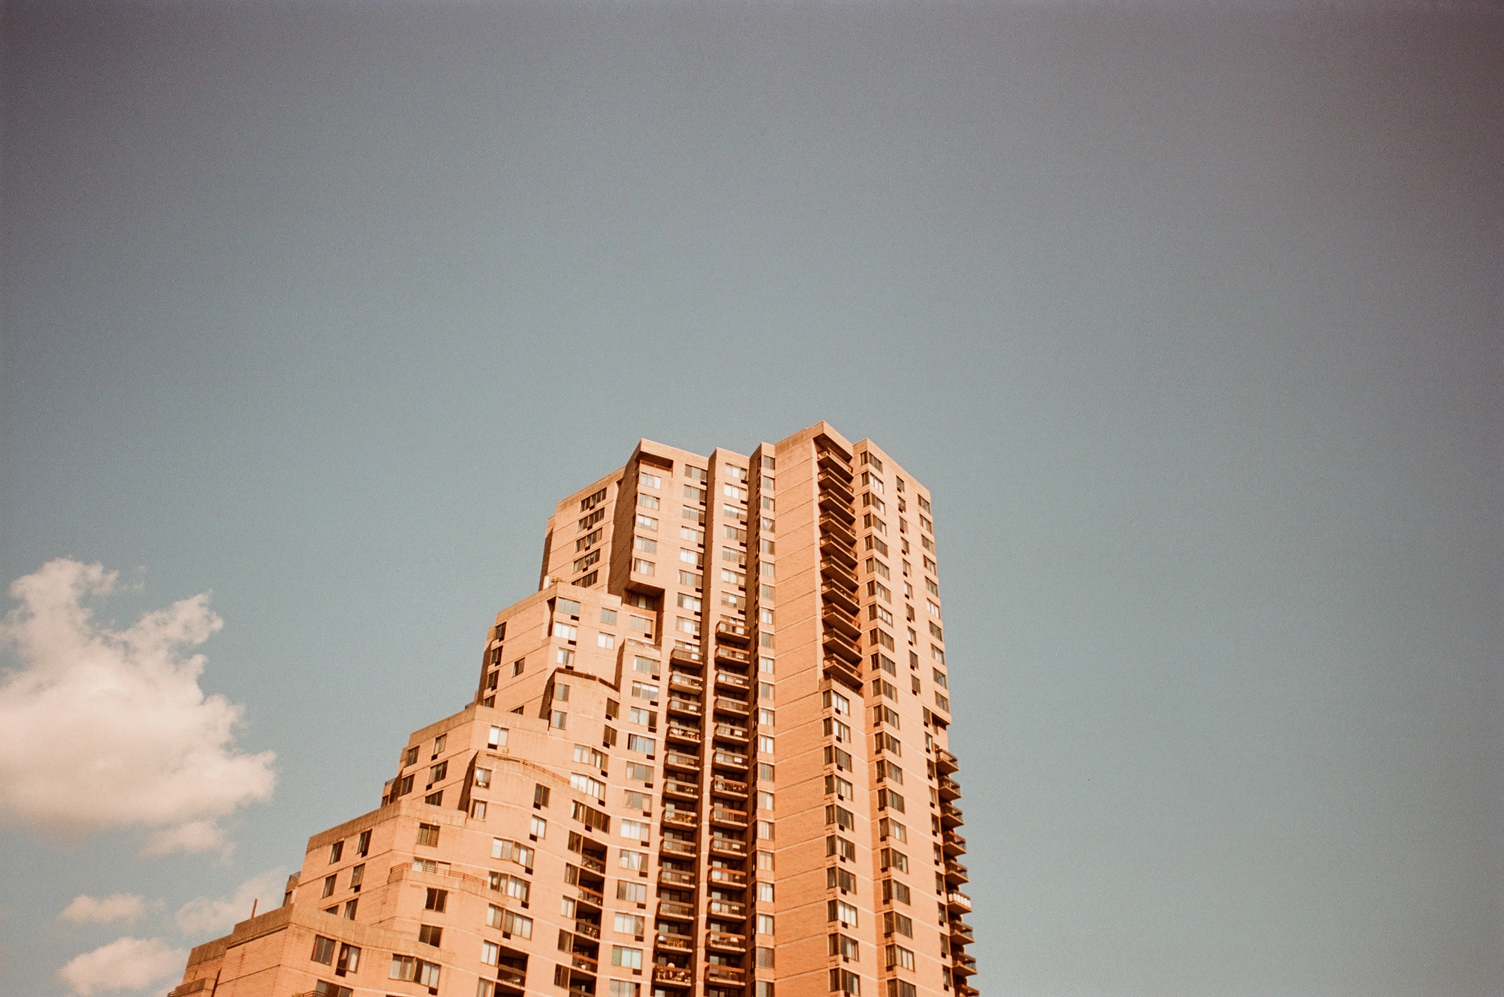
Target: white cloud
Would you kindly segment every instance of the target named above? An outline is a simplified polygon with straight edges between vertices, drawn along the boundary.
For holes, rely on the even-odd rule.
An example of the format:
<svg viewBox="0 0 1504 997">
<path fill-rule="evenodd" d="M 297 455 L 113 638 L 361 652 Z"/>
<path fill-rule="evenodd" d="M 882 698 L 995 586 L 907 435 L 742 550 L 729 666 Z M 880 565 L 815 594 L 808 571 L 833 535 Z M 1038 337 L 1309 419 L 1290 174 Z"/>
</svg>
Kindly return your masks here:
<svg viewBox="0 0 1504 997">
<path fill-rule="evenodd" d="M 59 915 L 59 920 L 75 924 L 94 923 L 108 923 L 118 921 L 132 922 L 146 912 L 147 904 L 140 895 L 116 893 L 104 898 L 98 898 L 86 895 L 77 896 Z"/>
<path fill-rule="evenodd" d="M 96 621 L 85 601 L 111 594 L 118 573 L 60 558 L 11 584 L 10 595 L 21 603 L 0 626 L 0 641 L 14 648 L 22 665 L 0 679 L 0 813 L 15 821 L 69 836 L 111 828 L 143 827 L 155 831 L 148 852 L 199 851 L 225 846 L 215 821 L 240 806 L 270 797 L 275 781 L 272 753 L 246 754 L 231 745 L 243 709 L 218 695 L 205 696 L 198 684 L 205 657 L 184 652 L 206 641 L 222 624 L 202 594 L 148 614 L 126 629 L 113 629 Z"/>
<path fill-rule="evenodd" d="M 98 991 L 115 990 L 139 990 L 182 972 L 188 956 L 187 950 L 174 948 L 160 938 L 145 940 L 128 937 L 122 937 L 93 951 L 77 956 L 58 971 L 58 977 L 82 997 L 88 997 Z"/>
<path fill-rule="evenodd" d="M 259 901 L 258 912 L 264 912 L 281 904 L 288 874 L 284 868 L 273 868 L 244 881 L 231 897 L 216 899 L 201 897 L 190 901 L 177 911 L 176 920 L 181 931 L 188 935 L 217 935 L 229 932 L 236 922 L 249 918 L 253 901 Z"/>
</svg>

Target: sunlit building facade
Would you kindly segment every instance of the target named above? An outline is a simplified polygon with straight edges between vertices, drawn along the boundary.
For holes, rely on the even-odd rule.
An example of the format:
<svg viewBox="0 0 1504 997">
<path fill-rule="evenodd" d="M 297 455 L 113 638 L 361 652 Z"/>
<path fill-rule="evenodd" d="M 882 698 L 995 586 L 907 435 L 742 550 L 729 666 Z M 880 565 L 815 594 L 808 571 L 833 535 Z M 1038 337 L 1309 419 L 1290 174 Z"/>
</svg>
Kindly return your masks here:
<svg viewBox="0 0 1504 997">
<path fill-rule="evenodd" d="M 376 810 L 313 836 L 281 906 L 238 924 L 230 935 L 195 948 L 175 997 L 289 997 L 296 994 L 493 997 L 811 997 L 836 993 L 864 997 L 975 996 L 955 758 L 947 748 L 951 712 L 930 493 L 869 440 L 852 444 L 824 422 L 746 455 L 719 449 L 702 456 L 643 440 L 623 466 L 561 501 L 548 525 L 538 592 L 498 613 L 486 639 L 474 705 L 412 734 Z"/>
</svg>

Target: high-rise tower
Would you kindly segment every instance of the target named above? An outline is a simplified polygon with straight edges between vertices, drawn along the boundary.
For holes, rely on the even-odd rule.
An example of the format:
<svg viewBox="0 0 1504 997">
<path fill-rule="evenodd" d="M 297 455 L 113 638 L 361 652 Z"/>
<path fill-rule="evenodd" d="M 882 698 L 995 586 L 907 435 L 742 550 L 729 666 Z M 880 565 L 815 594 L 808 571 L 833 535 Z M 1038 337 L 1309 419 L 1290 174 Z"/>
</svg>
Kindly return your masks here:
<svg viewBox="0 0 1504 997">
<path fill-rule="evenodd" d="M 868 997 L 975 996 L 965 880 L 955 757 L 946 749 L 950 710 L 930 493 L 869 440 L 851 444 L 823 422 L 746 456 L 719 449 L 705 457 L 643 440 L 625 465 L 564 500 L 549 520 L 539 592 L 500 612 L 488 633 L 474 705 L 412 735 L 376 810 L 313 837 L 281 907 L 238 924 L 231 935 L 195 948 L 175 997 L 281 997 L 309 993 L 524 997 L 803 997 L 839 993 Z"/>
</svg>

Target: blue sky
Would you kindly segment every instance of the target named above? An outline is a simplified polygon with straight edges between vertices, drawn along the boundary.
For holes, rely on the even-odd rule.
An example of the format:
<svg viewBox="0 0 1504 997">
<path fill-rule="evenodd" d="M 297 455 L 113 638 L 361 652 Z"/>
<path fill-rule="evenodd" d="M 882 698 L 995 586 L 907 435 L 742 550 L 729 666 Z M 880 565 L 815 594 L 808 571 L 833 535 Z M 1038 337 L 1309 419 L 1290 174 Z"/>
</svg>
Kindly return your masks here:
<svg viewBox="0 0 1504 997">
<path fill-rule="evenodd" d="M 488 620 L 536 586 L 544 522 L 556 499 L 622 463 L 640 436 L 701 452 L 777 439 L 819 419 L 878 442 L 934 490 L 983 992 L 1013 995 L 1483 995 L 1503 990 L 1500 843 L 1500 103 L 1504 21 L 1481 8 L 1290 4 L 288 4 L 12 3 L 4 10 L 4 340 L 0 344 L 0 581 L 18 582 L 0 692 L 1 994 L 160 993 L 183 952 L 279 893 L 309 834 L 374 807 L 408 732 L 465 705 Z M 240 773 L 213 806 L 180 798 L 220 762 Z M 96 760 L 119 759 L 138 779 L 101 778 Z M 90 698 L 105 674 L 136 698 Z"/>
</svg>

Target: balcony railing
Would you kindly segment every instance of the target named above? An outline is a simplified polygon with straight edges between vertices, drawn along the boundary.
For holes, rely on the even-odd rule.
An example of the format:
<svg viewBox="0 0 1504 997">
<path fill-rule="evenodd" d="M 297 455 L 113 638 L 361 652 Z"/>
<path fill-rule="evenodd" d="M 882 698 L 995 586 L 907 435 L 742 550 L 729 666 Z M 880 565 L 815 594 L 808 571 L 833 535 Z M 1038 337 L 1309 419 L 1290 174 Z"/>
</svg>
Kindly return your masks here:
<svg viewBox="0 0 1504 997">
<path fill-rule="evenodd" d="M 599 925 L 589 921 L 579 920 L 576 923 L 576 933 L 585 937 L 595 939 L 599 939 L 600 935 L 600 929 Z"/>
<path fill-rule="evenodd" d="M 748 756 L 742 754 L 720 750 L 716 750 L 713 755 L 714 764 L 744 771 L 748 770 Z"/>
<path fill-rule="evenodd" d="M 972 906 L 971 899 L 965 894 L 958 891 L 949 891 L 946 896 L 948 906 L 954 907 L 968 912 L 972 910 Z"/>
<path fill-rule="evenodd" d="M 695 910 L 693 905 L 674 901 L 660 900 L 658 906 L 659 916 L 693 920 L 695 916 Z"/>
<path fill-rule="evenodd" d="M 750 688 L 750 680 L 745 676 L 722 670 L 717 670 L 715 677 L 717 685 L 725 685 L 741 689 L 746 689 Z"/>
<path fill-rule="evenodd" d="M 849 614 L 856 615 L 860 608 L 857 599 L 844 588 L 827 582 L 821 585 L 821 593 L 826 602 L 837 606 Z"/>
<path fill-rule="evenodd" d="M 849 484 L 836 475 L 822 470 L 817 476 L 817 482 L 821 491 L 849 505 L 854 504 L 854 494 Z"/>
<path fill-rule="evenodd" d="M 583 886 L 578 886 L 577 891 L 578 899 L 599 907 L 603 907 L 603 894 L 599 891 L 594 890 Z"/>
<path fill-rule="evenodd" d="M 741 985 L 745 983 L 745 971 L 742 969 L 711 964 L 705 967 L 705 977 L 708 982 Z"/>
<path fill-rule="evenodd" d="M 674 724 L 669 724 L 666 729 L 667 737 L 698 744 L 702 741 L 702 733 L 698 730 Z"/>
<path fill-rule="evenodd" d="M 859 667 L 862 658 L 860 650 L 849 640 L 834 630 L 826 630 L 823 635 L 824 646 L 829 650 L 848 661 L 851 665 Z"/>
<path fill-rule="evenodd" d="M 945 830 L 942 836 L 944 850 L 947 855 L 958 854 L 964 854 L 967 849 L 967 841 L 963 836 L 951 830 Z"/>
<path fill-rule="evenodd" d="M 745 952 L 747 947 L 747 937 L 743 935 L 716 931 L 706 931 L 706 947 L 741 952 Z"/>
<path fill-rule="evenodd" d="M 713 854 L 728 854 L 736 856 L 745 856 L 748 852 L 748 845 L 743 841 L 713 835 L 710 840 L 710 849 Z"/>
<path fill-rule="evenodd" d="M 746 645 L 750 639 L 750 629 L 743 623 L 723 619 L 717 622 L 715 632 L 718 641 L 724 640 Z"/>
<path fill-rule="evenodd" d="M 947 881 L 958 883 L 964 883 L 969 881 L 969 872 L 966 866 L 952 860 L 947 860 L 945 864 L 945 873 Z"/>
<path fill-rule="evenodd" d="M 849 463 L 839 455 L 830 450 L 819 450 L 816 455 L 817 466 L 824 471 L 839 474 L 844 473 L 848 482 L 853 476 L 853 471 Z"/>
<path fill-rule="evenodd" d="M 829 676 L 860 692 L 865 684 L 856 668 L 852 663 L 836 657 L 828 657 L 824 659 L 824 668 Z"/>
<path fill-rule="evenodd" d="M 743 871 L 716 867 L 712 867 L 707 871 L 710 882 L 728 885 L 740 888 L 745 888 L 748 882 L 747 874 Z"/>
<path fill-rule="evenodd" d="M 497 974 L 497 981 L 519 989 L 525 988 L 526 973 L 506 966 L 499 966 Z"/>
<path fill-rule="evenodd" d="M 696 885 L 697 881 L 694 873 L 671 869 L 660 869 L 659 882 L 665 884 L 675 886 L 683 886 L 692 887 Z"/>
<path fill-rule="evenodd" d="M 818 520 L 818 528 L 822 534 L 826 534 L 843 543 L 848 549 L 856 546 L 856 536 L 849 523 L 837 517 L 827 514 L 822 514 Z"/>
<path fill-rule="evenodd" d="M 599 972 L 597 959 L 578 953 L 570 953 L 570 961 L 572 968 L 595 974 Z"/>
<path fill-rule="evenodd" d="M 714 701 L 714 706 L 717 711 L 741 715 L 749 715 L 750 709 L 746 702 L 717 696 Z"/>
<path fill-rule="evenodd" d="M 599 873 L 604 874 L 606 868 L 604 861 L 587 856 L 582 854 L 580 861 L 582 867 Z"/>
<path fill-rule="evenodd" d="M 692 828 L 698 826 L 698 815 L 690 811 L 674 810 L 665 810 L 662 815 L 661 820 L 664 825 L 685 828 Z"/>
<path fill-rule="evenodd" d="M 676 951 L 692 952 L 694 948 L 694 942 L 692 936 L 687 936 L 658 933 L 656 937 L 656 944 L 658 948 Z"/>
<path fill-rule="evenodd" d="M 712 821 L 739 827 L 748 827 L 748 815 L 744 812 L 726 809 L 713 808 L 711 817 Z"/>
<path fill-rule="evenodd" d="M 670 697 L 668 701 L 668 708 L 671 713 L 683 713 L 698 716 L 703 714 L 703 706 L 698 702 Z"/>
<path fill-rule="evenodd" d="M 729 661 L 744 664 L 749 664 L 751 659 L 749 654 L 745 651 L 723 645 L 718 645 L 715 652 L 717 660 Z"/>
<path fill-rule="evenodd" d="M 962 953 L 956 953 L 954 956 L 955 970 L 958 972 L 963 972 L 969 975 L 975 973 L 976 969 L 976 960 L 973 956 Z"/>
<path fill-rule="evenodd" d="M 936 747 L 935 752 L 937 773 L 950 774 L 958 770 L 959 764 L 957 757 L 946 749 Z"/>
<path fill-rule="evenodd" d="M 716 776 L 712 781 L 712 788 L 714 792 L 744 798 L 748 796 L 749 790 L 749 783 Z"/>
<path fill-rule="evenodd" d="M 844 566 L 833 560 L 827 558 L 820 561 L 820 574 L 832 582 L 846 589 L 854 595 L 857 589 L 858 581 L 855 575 Z"/>
<path fill-rule="evenodd" d="M 676 663 L 682 663 L 697 668 L 704 662 L 701 652 L 678 647 L 673 647 L 670 652 L 670 661 Z"/>
<path fill-rule="evenodd" d="M 827 629 L 827 633 L 833 631 L 840 634 L 848 640 L 853 643 L 860 639 L 861 633 L 860 628 L 844 610 L 834 605 L 826 605 L 821 614 L 822 623 Z"/>
<path fill-rule="evenodd" d="M 745 918 L 747 911 L 746 905 L 738 902 L 713 899 L 708 902 L 708 910 L 710 914 L 724 916 Z"/>
<path fill-rule="evenodd" d="M 694 756 L 670 751 L 665 754 L 665 765 L 688 770 L 699 771 L 701 767 L 699 759 Z"/>
<path fill-rule="evenodd" d="M 962 795 L 959 785 L 952 779 L 947 776 L 941 776 L 938 781 L 939 790 L 939 794 L 942 799 L 949 800 L 953 800 L 958 798 Z"/>
<path fill-rule="evenodd" d="M 670 671 L 669 688 L 697 693 L 704 690 L 704 681 L 698 677 L 676 671 Z"/>
<path fill-rule="evenodd" d="M 698 849 L 691 843 L 672 838 L 664 837 L 660 842 L 661 851 L 667 854 L 694 857 L 698 857 Z"/>
<path fill-rule="evenodd" d="M 716 737 L 747 743 L 749 739 L 749 732 L 747 728 L 728 724 L 716 723 L 714 727 L 714 733 Z"/>
<path fill-rule="evenodd" d="M 677 986 L 688 987 L 692 985 L 693 976 L 690 970 L 664 966 L 655 966 L 653 970 L 653 978 L 655 983 Z"/>
<path fill-rule="evenodd" d="M 663 791 L 664 795 L 693 799 L 698 798 L 698 787 L 692 784 L 669 779 L 663 785 Z"/>
<path fill-rule="evenodd" d="M 819 508 L 825 513 L 840 519 L 849 524 L 855 524 L 855 515 L 851 508 L 852 502 L 844 499 L 832 493 L 826 492 L 820 495 L 818 501 Z"/>
</svg>

